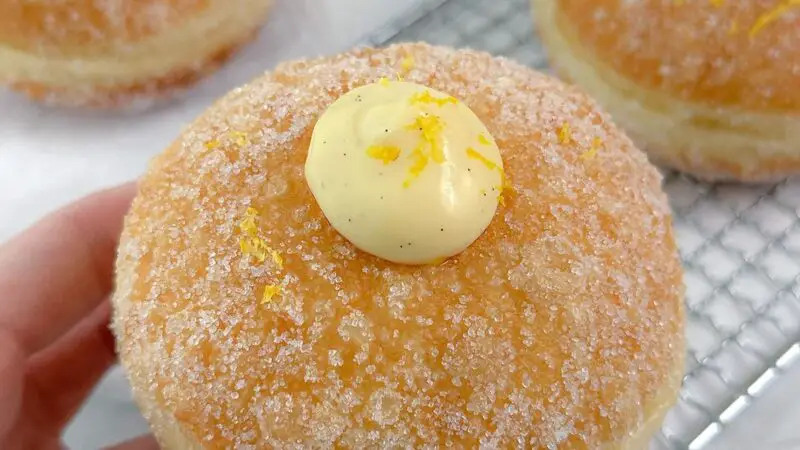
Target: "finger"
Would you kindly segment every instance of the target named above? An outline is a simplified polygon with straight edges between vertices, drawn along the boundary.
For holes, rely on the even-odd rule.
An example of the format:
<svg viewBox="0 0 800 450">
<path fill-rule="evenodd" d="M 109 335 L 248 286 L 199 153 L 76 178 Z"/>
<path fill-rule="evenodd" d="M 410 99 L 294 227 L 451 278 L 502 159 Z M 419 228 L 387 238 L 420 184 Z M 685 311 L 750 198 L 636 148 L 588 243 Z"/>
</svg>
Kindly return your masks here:
<svg viewBox="0 0 800 450">
<path fill-rule="evenodd" d="M 33 356 L 29 362 L 29 377 L 35 388 L 46 405 L 44 413 L 55 423 L 65 425 L 78 410 L 100 379 L 116 361 L 114 339 L 109 329 L 110 307 L 108 302 L 104 302 L 95 311 L 72 330 L 45 350 Z"/>
<path fill-rule="evenodd" d="M 148 435 L 149 436 L 144 436 L 116 445 L 116 446 L 107 448 L 106 450 L 159 450 L 159 446 L 157 442 L 152 436 Z"/>
<path fill-rule="evenodd" d="M 135 192 L 133 183 L 89 196 L 50 215 L 5 245 L 0 248 L 0 326 L 12 331 L 28 354 L 32 354 L 52 343 L 96 307 L 111 291 L 114 258 L 124 215 Z"/>
<path fill-rule="evenodd" d="M 7 332 L 0 331 L 0 381 L 0 428 L 0 442 L 9 435 L 16 421 L 21 405 L 23 388 L 25 357 L 16 340 Z"/>
</svg>

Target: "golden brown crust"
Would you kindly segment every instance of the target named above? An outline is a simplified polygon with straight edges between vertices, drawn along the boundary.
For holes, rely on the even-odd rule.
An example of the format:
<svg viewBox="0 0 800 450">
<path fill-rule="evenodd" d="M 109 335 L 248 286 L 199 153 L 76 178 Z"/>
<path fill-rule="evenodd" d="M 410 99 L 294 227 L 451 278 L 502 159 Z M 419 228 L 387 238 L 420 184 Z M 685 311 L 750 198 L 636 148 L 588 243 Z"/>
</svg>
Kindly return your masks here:
<svg viewBox="0 0 800 450">
<path fill-rule="evenodd" d="M 620 74 L 644 88 L 668 93 L 682 100 L 717 106 L 728 106 L 747 111 L 800 113 L 800 91 L 797 87 L 800 70 L 800 4 L 788 9 L 774 20 L 761 24 L 765 16 L 788 1 L 784 0 L 699 0 L 695 1 L 657 0 L 624 1 L 620 0 L 560 0 L 555 2 L 567 25 L 577 33 L 581 44 Z"/>
<path fill-rule="evenodd" d="M 92 86 L 82 89 L 48 85 L 39 82 L 23 81 L 12 83 L 10 87 L 36 101 L 52 106 L 74 107 L 78 106 L 99 109 L 116 109 L 138 104 L 143 101 L 147 104 L 162 99 L 172 98 L 176 93 L 187 89 L 222 66 L 256 35 L 252 33 L 247 39 L 222 49 L 209 57 L 206 61 L 195 63 L 188 67 L 177 68 L 165 75 L 124 85 Z"/>
<path fill-rule="evenodd" d="M 703 131 L 703 127 L 692 123 L 670 127 L 669 120 L 661 120 L 656 126 L 664 129 L 664 136 L 650 136 L 648 132 L 649 125 L 643 119 L 642 111 L 626 112 L 623 107 L 611 101 L 605 103 L 606 110 L 617 116 L 618 121 L 627 128 L 629 136 L 646 149 L 651 160 L 657 165 L 690 174 L 699 180 L 710 182 L 722 182 L 733 181 L 753 183 L 765 183 L 776 182 L 800 172 L 800 154 L 791 155 L 798 142 L 790 136 L 786 138 L 783 146 L 778 148 L 789 154 L 775 154 L 760 152 L 758 147 L 748 146 L 747 142 L 733 145 L 699 133 Z M 746 125 L 750 128 L 760 128 L 764 133 L 769 128 L 751 118 L 732 121 Z M 570 82 L 576 82 L 564 67 L 555 69 L 560 79 Z M 640 93 L 639 98 L 647 101 L 659 96 L 652 93 Z M 603 95 L 608 95 L 616 86 L 610 82 Z M 624 85 L 622 92 L 635 92 L 636 88 Z M 551 54 L 550 58 L 554 66 L 559 66 L 558 58 Z M 696 119 L 703 120 L 702 114 L 698 114 Z"/>
<path fill-rule="evenodd" d="M 34 53 L 47 54 L 64 58 L 90 54 L 105 53 L 116 47 L 133 44 L 145 38 L 157 35 L 184 22 L 187 18 L 200 12 L 208 6 L 209 0 L 127 0 L 105 1 L 83 0 L 41 1 L 17 0 L 0 0 L 0 45 Z"/>
<path fill-rule="evenodd" d="M 85 0 L 71 0 L 51 2 L 33 2 L 17 0 L 0 0 L 0 82 L 37 100 L 61 106 L 111 108 L 146 105 L 171 96 L 177 90 L 188 87 L 223 64 L 235 50 L 251 39 L 261 26 L 273 0 L 159 0 L 98 2 Z"/>
<path fill-rule="evenodd" d="M 532 0 L 539 32 L 551 63 L 560 77 L 579 86 L 600 103 L 650 157 L 657 164 L 687 172 L 702 180 L 713 181 L 770 182 L 798 173 L 800 167 L 800 114 L 777 110 L 748 109 L 745 104 L 723 105 L 686 100 L 693 95 L 679 95 L 663 86 L 656 87 L 629 76 L 631 71 L 646 70 L 646 66 L 618 71 L 619 59 L 596 53 L 592 45 L 584 45 L 582 38 L 585 34 L 560 7 L 562 3 L 545 0 Z M 724 79 L 718 72 L 730 71 L 733 66 L 729 60 L 719 59 L 709 66 L 711 76 L 696 79 L 697 88 L 702 90 L 714 80 L 733 79 L 735 74 Z M 604 9 L 592 10 L 596 20 L 611 21 Z M 787 33 L 785 46 L 797 45 L 800 41 Z M 768 23 L 753 36 L 755 41 L 775 23 Z M 674 78 L 687 77 L 688 70 L 672 74 Z M 696 63 L 703 57 L 687 50 Z M 787 66 L 776 66 L 776 74 L 785 72 Z M 652 40 L 658 49 L 662 42 L 660 36 Z M 753 101 L 754 89 L 743 94 Z M 638 46 L 640 53 L 651 48 L 642 44 Z M 638 25 L 625 33 L 641 32 Z M 630 64 L 639 64 L 638 60 L 628 58 Z M 784 14 L 779 17 L 790 19 L 794 16 Z M 723 89 L 723 84 L 714 84 L 715 88 Z M 742 94 L 731 91 L 730 96 Z"/>
<path fill-rule="evenodd" d="M 419 44 L 405 44 L 382 49 L 359 49 L 338 56 L 288 63 L 223 98 L 185 131 L 175 143 L 151 163 L 126 222 L 118 256 L 114 322 L 121 360 L 144 412 L 164 441 L 182 435 L 207 448 L 383 447 L 437 445 L 582 449 L 621 445 L 674 401 L 683 357 L 682 275 L 659 175 L 640 152 L 579 91 L 500 57 Z M 474 109 L 497 141 L 513 191 L 484 235 L 463 253 L 439 266 L 398 266 L 357 251 L 327 224 L 304 181 L 303 166 L 312 127 L 324 108 L 349 89 L 401 71 L 401 61 L 409 55 L 415 64 L 405 78 L 452 94 Z M 238 225 L 248 206 L 258 209 L 258 233 L 283 257 L 280 265 L 269 259 L 261 264 L 240 254 Z M 284 286 L 271 303 L 260 303 L 266 285 Z M 590 149 L 598 141 L 602 144 L 595 155 Z"/>
</svg>

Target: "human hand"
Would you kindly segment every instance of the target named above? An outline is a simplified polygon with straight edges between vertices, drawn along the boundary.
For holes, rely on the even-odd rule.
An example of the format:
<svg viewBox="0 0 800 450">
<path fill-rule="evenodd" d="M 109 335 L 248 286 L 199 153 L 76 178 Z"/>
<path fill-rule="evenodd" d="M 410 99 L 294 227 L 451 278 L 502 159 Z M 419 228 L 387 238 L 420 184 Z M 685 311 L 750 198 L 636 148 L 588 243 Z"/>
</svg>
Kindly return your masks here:
<svg viewBox="0 0 800 450">
<path fill-rule="evenodd" d="M 114 339 L 108 327 L 110 312 L 108 297 L 112 289 L 114 260 L 124 215 L 135 192 L 133 183 L 89 196 L 50 215 L 0 248 L 0 448 L 8 450 L 39 450 L 62 449 L 61 435 L 64 428 L 103 375 L 115 361 Z M 123 444 L 115 449 L 137 450 L 156 449 L 157 445 L 150 436 Z"/>
</svg>

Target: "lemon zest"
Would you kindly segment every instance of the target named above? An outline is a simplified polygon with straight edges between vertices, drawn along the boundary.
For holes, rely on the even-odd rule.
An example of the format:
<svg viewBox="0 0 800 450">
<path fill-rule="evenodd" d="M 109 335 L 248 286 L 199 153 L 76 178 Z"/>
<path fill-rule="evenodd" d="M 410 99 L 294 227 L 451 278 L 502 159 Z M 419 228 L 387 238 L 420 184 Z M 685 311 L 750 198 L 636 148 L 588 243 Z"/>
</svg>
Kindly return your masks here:
<svg viewBox="0 0 800 450">
<path fill-rule="evenodd" d="M 406 73 L 408 73 L 414 66 L 414 60 L 412 56 L 411 55 L 407 55 L 402 59 L 401 64 L 401 69 Z"/>
<path fill-rule="evenodd" d="M 438 164 L 443 164 L 446 160 L 440 136 L 444 126 L 443 122 L 437 116 L 424 113 L 416 117 L 414 121 L 406 126 L 406 129 L 418 131 L 421 135 L 421 141 L 409 156 L 414 161 L 409 169 L 409 175 L 403 183 L 403 187 L 409 187 L 412 181 L 418 177 L 426 167 L 430 160 Z"/>
<path fill-rule="evenodd" d="M 764 13 L 759 17 L 749 31 L 749 37 L 752 39 L 761 31 L 769 25 L 777 20 L 791 9 L 800 6 L 800 0 L 785 0 L 783 3 Z"/>
<path fill-rule="evenodd" d="M 283 269 L 283 260 L 280 254 L 275 250 L 269 247 L 265 241 L 258 236 L 258 230 L 255 220 L 258 215 L 258 211 L 254 208 L 248 207 L 243 218 L 239 224 L 240 231 L 243 235 L 240 239 L 239 243 L 240 249 L 244 255 L 255 258 L 259 263 L 263 263 L 266 259 L 267 255 L 270 255 L 272 260 L 279 269 Z"/>
<path fill-rule="evenodd" d="M 258 211 L 254 208 L 248 207 L 245 213 L 244 219 L 240 222 L 239 227 L 242 233 L 249 236 L 255 236 L 258 230 L 255 223 L 255 219 L 258 215 Z"/>
<path fill-rule="evenodd" d="M 482 154 L 474 149 L 470 147 L 466 149 L 466 153 L 469 158 L 478 160 L 486 166 L 490 170 L 498 169 L 499 166 L 487 158 Z"/>
<path fill-rule="evenodd" d="M 589 150 L 583 153 L 580 157 L 582 159 L 589 159 L 594 157 L 603 145 L 603 141 L 599 137 L 595 137 Z"/>
<path fill-rule="evenodd" d="M 480 161 L 488 170 L 497 170 L 500 176 L 500 185 L 496 188 L 498 192 L 497 200 L 500 205 L 504 207 L 505 203 L 504 192 L 512 189 L 507 180 L 505 172 L 500 166 L 487 158 L 482 154 L 470 146 L 466 150 L 467 157 L 473 159 Z M 485 190 L 481 190 L 481 195 L 485 194 Z"/>
<path fill-rule="evenodd" d="M 425 114 L 416 118 L 414 125 L 421 129 L 423 139 L 428 145 L 430 149 L 431 159 L 436 163 L 441 164 L 445 162 L 445 157 L 443 148 L 440 142 L 440 136 L 444 126 L 442 122 L 437 116 Z"/>
<path fill-rule="evenodd" d="M 273 298 L 281 292 L 281 285 L 266 285 L 264 291 L 262 298 L 262 304 L 267 304 L 272 302 Z"/>
<path fill-rule="evenodd" d="M 231 131 L 230 133 L 233 138 L 236 145 L 240 146 L 240 147 L 244 146 L 249 145 L 250 142 L 246 134 L 242 132 L 238 131 Z"/>
<path fill-rule="evenodd" d="M 258 229 L 255 221 L 259 213 L 255 208 L 248 207 L 245 212 L 244 218 L 240 221 L 239 228 L 243 235 L 240 239 L 239 243 L 241 251 L 245 256 L 255 258 L 259 263 L 263 263 L 269 254 L 274 264 L 282 271 L 285 262 L 279 252 L 269 247 L 265 241 L 258 236 Z M 281 286 L 277 285 L 267 285 L 262 296 L 262 304 L 266 304 L 272 302 L 273 298 L 281 292 Z"/>
<path fill-rule="evenodd" d="M 399 147 L 395 146 L 373 145 L 368 148 L 366 152 L 369 157 L 382 161 L 385 166 L 395 161 L 399 158 L 401 151 Z"/>
<path fill-rule="evenodd" d="M 498 203 L 502 206 L 505 206 L 505 199 L 504 195 L 505 191 L 511 190 L 511 186 L 508 184 L 505 172 L 500 166 L 496 164 L 474 149 L 470 147 L 471 148 L 467 148 L 467 156 L 470 158 L 479 160 L 490 170 L 497 170 L 501 176 L 500 185 L 496 188 L 498 192 L 497 199 Z M 478 137 L 479 143 L 485 145 L 491 145 L 491 142 L 481 133 Z"/>
<path fill-rule="evenodd" d="M 569 124 L 565 122 L 561 126 L 558 131 L 558 138 L 560 143 L 563 144 L 568 145 L 572 142 L 572 138 L 571 131 Z"/>
<path fill-rule="evenodd" d="M 414 161 L 409 169 L 409 175 L 403 183 L 403 188 L 408 188 L 413 180 L 417 178 L 427 166 L 429 159 L 422 151 L 422 145 L 420 145 L 412 152 L 411 157 L 414 158 Z"/>
<path fill-rule="evenodd" d="M 381 77 L 379 80 L 379 84 L 382 86 L 387 87 L 389 86 L 389 79 L 386 77 Z"/>
<path fill-rule="evenodd" d="M 282 270 L 283 268 L 283 259 L 281 255 L 275 250 L 273 249 L 268 249 L 270 250 L 270 254 L 273 261 L 278 268 Z"/>
<path fill-rule="evenodd" d="M 427 89 L 426 91 L 420 93 L 416 93 L 411 96 L 410 101 L 411 105 L 418 104 L 435 104 L 441 107 L 447 104 L 456 104 L 459 102 L 455 97 L 449 96 L 442 98 L 438 98 L 433 96 Z"/>
<path fill-rule="evenodd" d="M 513 191 L 512 187 L 508 181 L 507 177 L 504 170 L 500 169 L 498 165 L 497 170 L 500 172 L 501 180 L 500 186 L 498 190 L 498 199 L 497 197 L 498 202 L 501 206 L 505 206 L 505 197 L 504 195 L 506 191 Z"/>
<path fill-rule="evenodd" d="M 240 240 L 240 248 L 243 253 L 248 256 L 253 257 L 260 263 L 263 263 L 266 259 L 267 253 L 271 251 L 263 240 L 257 237 L 245 237 Z"/>
<path fill-rule="evenodd" d="M 204 143 L 205 148 L 209 150 L 217 149 L 220 145 L 219 141 L 213 139 Z"/>
</svg>

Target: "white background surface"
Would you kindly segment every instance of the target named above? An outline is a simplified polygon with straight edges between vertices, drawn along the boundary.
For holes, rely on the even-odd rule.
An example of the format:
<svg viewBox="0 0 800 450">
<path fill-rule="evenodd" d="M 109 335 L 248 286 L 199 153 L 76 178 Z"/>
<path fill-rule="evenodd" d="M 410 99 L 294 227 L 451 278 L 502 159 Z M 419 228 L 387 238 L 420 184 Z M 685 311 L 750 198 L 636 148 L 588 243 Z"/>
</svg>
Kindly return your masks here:
<svg viewBox="0 0 800 450">
<path fill-rule="evenodd" d="M 211 78 L 195 88 L 184 99 L 136 116 L 111 116 L 105 117 L 44 109 L 8 93 L 0 93 L 0 243 L 46 213 L 89 192 L 136 178 L 143 171 L 148 160 L 163 149 L 176 135 L 182 126 L 188 123 L 216 98 L 283 60 L 343 50 L 393 17 L 414 6 L 418 0 L 278 0 L 278 5 L 257 41 Z M 789 375 L 785 376 L 720 438 L 710 446 L 716 450 L 731 449 L 800 450 L 800 367 L 796 367 Z M 146 432 L 147 428 L 127 394 L 127 388 L 120 374 L 114 371 L 104 382 L 66 433 L 66 443 L 75 449 L 94 449 Z"/>
</svg>

